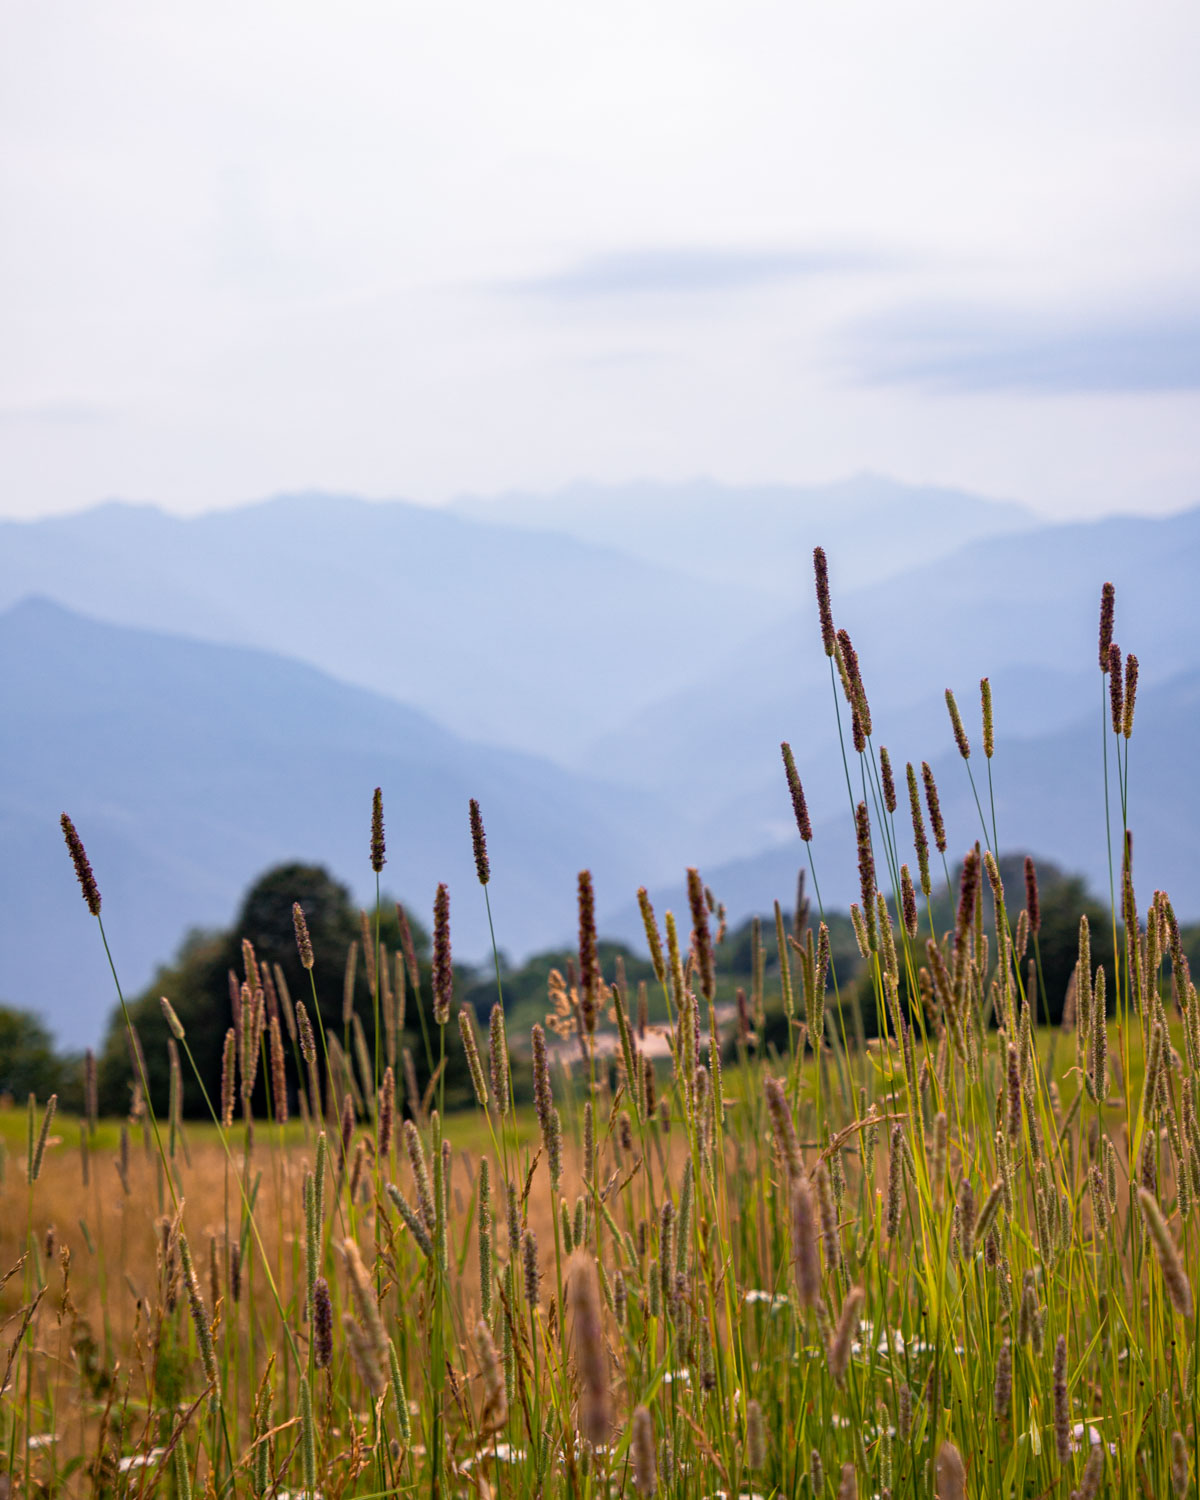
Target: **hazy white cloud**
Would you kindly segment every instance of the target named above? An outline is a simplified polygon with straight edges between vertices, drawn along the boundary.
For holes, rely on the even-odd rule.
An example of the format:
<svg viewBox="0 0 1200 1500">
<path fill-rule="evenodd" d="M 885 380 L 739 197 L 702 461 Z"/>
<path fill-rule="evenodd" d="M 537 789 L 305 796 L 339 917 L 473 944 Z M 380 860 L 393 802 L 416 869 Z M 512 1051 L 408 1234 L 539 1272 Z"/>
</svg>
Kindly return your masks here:
<svg viewBox="0 0 1200 1500">
<path fill-rule="evenodd" d="M 1194 86 L 1200 15 L 1194 4 L 1015 0 L 1006 6 L 854 0 L 838 5 L 663 0 L 656 4 L 381 0 L 164 6 L 136 0 L 100 7 L 50 0 L 10 15 L 0 67 L 0 411 L 119 413 L 120 420 L 0 419 L 1 508 L 12 514 L 74 507 L 115 492 L 189 510 L 307 483 L 437 499 L 459 491 L 629 476 L 816 479 L 866 466 L 1014 495 L 1052 510 L 1178 504 L 1200 496 L 1194 309 L 1200 305 L 1200 95 Z M 977 310 L 963 330 L 904 323 L 923 308 Z M 1006 328 L 991 308 L 1047 309 Z M 874 381 L 845 380 L 848 347 Z M 1044 391 L 1073 392 L 1049 419 Z"/>
<path fill-rule="evenodd" d="M 863 248 L 833 248 L 785 249 L 742 247 L 719 248 L 701 245 L 665 249 L 633 250 L 588 257 L 556 271 L 515 282 L 512 291 L 572 299 L 674 296 L 682 294 L 723 294 L 795 279 L 895 268 L 903 263 L 901 257 Z"/>
<path fill-rule="evenodd" d="M 855 365 L 867 382 L 907 384 L 935 392 L 1019 391 L 1050 394 L 1071 393 L 1148 394 L 1200 391 L 1200 312 L 1183 306 L 1169 311 L 1108 310 L 1088 317 L 1064 317 L 1058 309 L 1042 310 L 924 306 L 883 316 L 857 331 Z"/>
</svg>

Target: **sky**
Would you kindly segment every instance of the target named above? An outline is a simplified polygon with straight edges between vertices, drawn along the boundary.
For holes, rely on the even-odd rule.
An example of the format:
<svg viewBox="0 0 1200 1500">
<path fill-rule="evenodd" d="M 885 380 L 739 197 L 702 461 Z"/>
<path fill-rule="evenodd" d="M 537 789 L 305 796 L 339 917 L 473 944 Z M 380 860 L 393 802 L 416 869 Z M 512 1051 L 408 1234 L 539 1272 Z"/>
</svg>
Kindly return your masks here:
<svg viewBox="0 0 1200 1500">
<path fill-rule="evenodd" d="M 308 486 L 439 503 L 457 494 L 638 478 L 818 482 L 867 469 L 1022 501 L 1053 517 L 1168 511 L 1200 502 L 1200 7 L 1189 3 L 867 0 L 653 0 L 558 0 L 192 4 L 43 2 L 8 8 L 0 80 L 0 515 L 34 518 L 120 496 L 190 513 Z"/>
</svg>

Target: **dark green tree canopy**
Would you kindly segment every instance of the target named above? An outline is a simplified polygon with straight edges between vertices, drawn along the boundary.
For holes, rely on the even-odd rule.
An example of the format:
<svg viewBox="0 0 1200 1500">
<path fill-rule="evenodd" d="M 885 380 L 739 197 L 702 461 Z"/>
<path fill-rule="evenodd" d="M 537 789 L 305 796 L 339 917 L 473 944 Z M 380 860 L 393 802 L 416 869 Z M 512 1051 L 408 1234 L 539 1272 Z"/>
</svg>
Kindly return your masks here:
<svg viewBox="0 0 1200 1500">
<path fill-rule="evenodd" d="M 0 1004 L 0 1095 L 9 1095 L 18 1102 L 23 1101 L 31 1091 L 43 1102 L 51 1093 L 59 1091 L 64 1070 L 62 1062 L 56 1053 L 51 1034 L 37 1016 L 30 1012 Z"/>
<path fill-rule="evenodd" d="M 373 1042 L 374 1008 L 362 946 L 362 918 L 347 888 L 320 866 L 294 862 L 269 869 L 248 891 L 232 927 L 225 932 L 190 932 L 172 963 L 160 969 L 150 987 L 129 1006 L 144 1052 L 155 1109 L 165 1108 L 168 1088 L 167 1032 L 159 997 L 167 996 L 185 1029 L 187 1043 L 211 1097 L 219 1086 L 224 1037 L 233 1020 L 231 993 L 244 979 L 242 939 L 252 942 L 258 963 L 274 976 L 278 970 L 293 1000 L 303 1000 L 312 1015 L 314 990 L 322 1025 L 340 1038 L 343 1034 L 343 1009 L 349 954 L 355 950 L 351 1005 Z M 100 1108 L 107 1114 L 127 1110 L 134 1073 L 124 1021 L 119 1009 L 111 1019 L 99 1068 Z M 400 929 L 394 902 L 383 901 L 378 916 L 378 941 L 391 957 L 400 945 Z M 301 966 L 294 930 L 293 905 L 298 902 L 304 910 L 315 957 L 311 975 Z M 428 1004 L 428 935 L 424 926 L 409 912 L 410 928 Z M 184 1109 L 191 1114 L 207 1113 L 198 1082 L 184 1061 Z M 295 1055 L 289 1039 L 286 1046 L 290 1087 L 296 1082 Z M 408 1012 L 409 1030 L 419 1027 L 410 992 Z M 375 912 L 368 918 L 373 959 L 376 937 Z M 413 1046 L 419 1075 L 424 1076 L 423 1049 Z M 261 1105 L 261 1082 L 255 1102 Z"/>
</svg>

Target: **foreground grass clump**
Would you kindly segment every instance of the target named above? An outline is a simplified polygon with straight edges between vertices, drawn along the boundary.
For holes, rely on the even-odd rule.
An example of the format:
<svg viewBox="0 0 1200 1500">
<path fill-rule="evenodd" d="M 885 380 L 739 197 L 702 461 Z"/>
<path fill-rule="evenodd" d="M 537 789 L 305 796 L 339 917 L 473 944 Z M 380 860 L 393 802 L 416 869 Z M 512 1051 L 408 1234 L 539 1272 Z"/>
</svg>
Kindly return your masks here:
<svg viewBox="0 0 1200 1500">
<path fill-rule="evenodd" d="M 779 994 L 740 996 L 735 1015 L 716 1008 L 711 897 L 693 870 L 684 929 L 643 902 L 648 945 L 671 1024 L 662 1028 L 598 961 L 590 877 L 581 874 L 579 965 L 551 983 L 552 1037 L 533 1027 L 534 1110 L 513 1108 L 509 1042 L 498 1005 L 486 1041 L 454 1006 L 446 891 L 436 901 L 432 985 L 409 975 L 434 1081 L 422 1095 L 407 1085 L 386 990 L 375 993 L 375 1034 L 325 1035 L 315 997 L 280 1001 L 247 945 L 220 1078 L 202 1079 L 213 1123 L 185 1126 L 176 1107 L 192 1054 L 168 1000 L 173 1105 L 160 1122 L 140 1087 L 120 1133 L 30 1102 L 23 1155 L 10 1151 L 1 1192 L 0 1466 L 13 1494 L 675 1496 L 1195 1496 L 1199 1357 L 1194 1302 L 1200 1162 L 1200 1010 L 1168 898 L 1158 891 L 1139 915 L 1127 835 L 1113 917 L 1114 973 L 1093 966 L 1087 921 L 1061 1028 L 1040 978 L 1036 870 L 1015 902 L 1000 885 L 994 824 L 962 859 L 952 930 L 934 931 L 924 800 L 938 853 L 947 848 L 931 772 L 908 769 L 917 878 L 898 857 L 907 830 L 886 751 L 876 748 L 854 646 L 833 625 L 819 557 L 822 636 L 851 721 L 847 771 L 863 893 L 853 915 L 883 1034 L 863 1045 L 857 992 L 842 1005 L 825 923 L 777 936 Z M 1101 654 L 1122 808 L 1135 677 L 1113 660 L 1102 622 Z M 448 1117 L 441 1097 L 447 1026 L 463 1038 L 477 1107 Z M 70 823 L 65 824 L 89 909 L 100 918 L 100 894 Z M 789 750 L 784 761 L 802 839 L 812 848 L 803 790 Z M 788 1019 L 786 1049 L 763 1047 L 765 1012 L 777 1003 Z M 299 1092 L 287 1083 L 284 1036 L 294 1035 L 303 1062 Z M 484 894 L 491 877 L 478 810 L 470 819 Z M 376 876 L 385 860 L 379 796 L 370 841 Z M 951 725 L 969 771 L 970 744 L 952 696 Z M 270 1107 L 264 1119 L 249 1110 L 261 1071 Z M 991 702 L 984 684 L 984 753 L 991 778 Z M 312 973 L 303 911 L 297 910 L 298 951 Z"/>
</svg>

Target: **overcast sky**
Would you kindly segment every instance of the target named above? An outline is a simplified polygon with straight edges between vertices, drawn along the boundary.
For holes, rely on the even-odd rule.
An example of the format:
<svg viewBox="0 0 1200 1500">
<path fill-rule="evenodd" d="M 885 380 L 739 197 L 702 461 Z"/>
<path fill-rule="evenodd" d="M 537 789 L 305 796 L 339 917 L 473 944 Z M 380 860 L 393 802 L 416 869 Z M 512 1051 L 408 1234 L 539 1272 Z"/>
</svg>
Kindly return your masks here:
<svg viewBox="0 0 1200 1500">
<path fill-rule="evenodd" d="M 1056 516 L 1200 504 L 1200 8 L 1188 3 L 789 0 L 780 4 L 691 0 L 555 0 L 136 3 L 10 4 L 0 71 L 0 514 L 34 516 L 122 496 L 189 512 L 305 485 L 435 501 L 463 492 L 630 478 L 816 481 L 868 468 L 1021 500 Z"/>
</svg>

